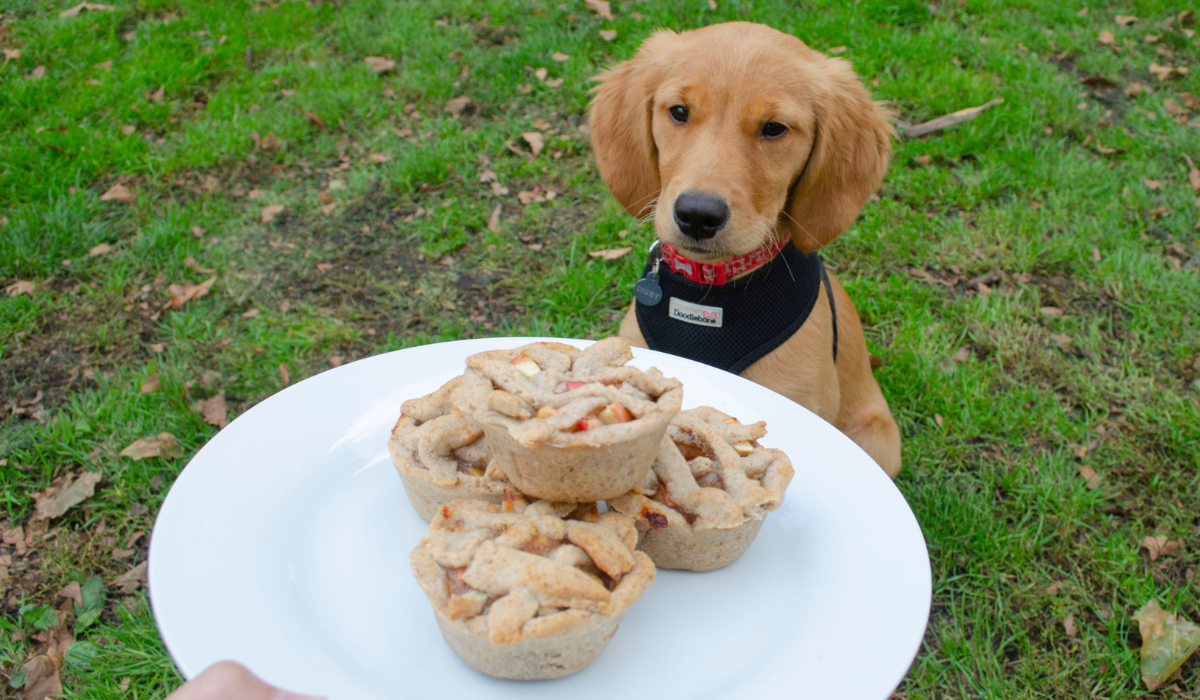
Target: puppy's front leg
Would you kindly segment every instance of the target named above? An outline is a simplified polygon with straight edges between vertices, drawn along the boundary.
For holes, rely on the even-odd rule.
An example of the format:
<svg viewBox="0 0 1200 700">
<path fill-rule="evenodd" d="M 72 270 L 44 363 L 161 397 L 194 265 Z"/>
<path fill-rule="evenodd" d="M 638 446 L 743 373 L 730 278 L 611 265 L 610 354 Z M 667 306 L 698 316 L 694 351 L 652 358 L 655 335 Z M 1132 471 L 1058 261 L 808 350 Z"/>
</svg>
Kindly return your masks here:
<svg viewBox="0 0 1200 700">
<path fill-rule="evenodd" d="M 633 302 L 621 323 L 619 331 L 619 336 L 627 341 L 631 346 L 643 348 L 648 347 L 644 337 L 641 331 L 636 317 L 635 308 L 636 302 Z"/>
</svg>

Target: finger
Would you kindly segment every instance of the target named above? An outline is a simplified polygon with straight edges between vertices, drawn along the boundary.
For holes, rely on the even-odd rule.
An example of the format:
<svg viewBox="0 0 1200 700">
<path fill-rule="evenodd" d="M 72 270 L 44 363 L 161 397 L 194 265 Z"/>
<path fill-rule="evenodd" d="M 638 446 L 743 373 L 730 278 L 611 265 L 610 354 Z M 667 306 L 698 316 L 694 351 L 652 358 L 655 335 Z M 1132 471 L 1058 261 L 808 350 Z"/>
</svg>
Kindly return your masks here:
<svg viewBox="0 0 1200 700">
<path fill-rule="evenodd" d="M 312 696 L 301 695 L 281 690 L 262 681 L 244 666 L 233 661 L 224 661 L 214 664 L 170 695 L 166 700 L 320 700 Z"/>
</svg>

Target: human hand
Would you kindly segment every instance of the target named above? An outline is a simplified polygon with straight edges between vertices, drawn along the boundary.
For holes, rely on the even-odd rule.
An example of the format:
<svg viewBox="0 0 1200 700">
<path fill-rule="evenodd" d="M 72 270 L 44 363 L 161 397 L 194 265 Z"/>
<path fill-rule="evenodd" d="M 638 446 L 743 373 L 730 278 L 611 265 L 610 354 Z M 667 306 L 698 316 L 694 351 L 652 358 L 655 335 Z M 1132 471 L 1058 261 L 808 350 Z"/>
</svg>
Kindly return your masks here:
<svg viewBox="0 0 1200 700">
<path fill-rule="evenodd" d="M 323 700 L 315 696 L 301 695 L 278 689 L 262 681 L 243 665 L 232 661 L 221 661 L 209 667 L 190 681 L 181 686 L 168 696 L 167 700 Z"/>
</svg>

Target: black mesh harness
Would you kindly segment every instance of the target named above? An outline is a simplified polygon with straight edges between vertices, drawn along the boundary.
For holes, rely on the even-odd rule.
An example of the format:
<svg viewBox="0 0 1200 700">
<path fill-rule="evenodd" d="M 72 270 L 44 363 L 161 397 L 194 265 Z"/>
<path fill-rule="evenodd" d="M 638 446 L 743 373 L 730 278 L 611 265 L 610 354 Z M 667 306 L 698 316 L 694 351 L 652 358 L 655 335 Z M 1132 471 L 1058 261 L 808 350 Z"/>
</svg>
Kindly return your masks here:
<svg viewBox="0 0 1200 700">
<path fill-rule="evenodd" d="M 675 272 L 667 265 L 658 265 L 662 255 L 656 244 L 651 250 L 644 273 L 648 277 L 656 267 L 662 292 L 661 302 L 651 306 L 635 301 L 636 319 L 649 348 L 694 360 L 734 373 L 740 373 L 779 346 L 796 332 L 808 318 L 824 284 L 832 313 L 833 335 L 833 359 L 836 364 L 838 343 L 836 308 L 828 275 L 817 253 L 804 253 L 790 243 L 768 263 L 744 276 L 722 285 L 711 285 L 694 282 Z"/>
</svg>

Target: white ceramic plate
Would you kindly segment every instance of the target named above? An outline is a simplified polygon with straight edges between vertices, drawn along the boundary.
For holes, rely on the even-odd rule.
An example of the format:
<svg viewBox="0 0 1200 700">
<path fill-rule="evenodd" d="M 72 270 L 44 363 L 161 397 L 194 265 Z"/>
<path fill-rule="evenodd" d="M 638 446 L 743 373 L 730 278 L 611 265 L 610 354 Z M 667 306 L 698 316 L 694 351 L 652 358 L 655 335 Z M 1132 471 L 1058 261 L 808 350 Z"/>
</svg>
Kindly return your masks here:
<svg viewBox="0 0 1200 700">
<path fill-rule="evenodd" d="M 768 517 L 759 537 L 736 565 L 705 574 L 660 571 L 656 584 L 631 608 L 607 650 L 586 670 L 564 679 L 526 683 L 494 680 L 463 664 L 441 639 L 430 605 L 409 571 L 409 553 L 428 528 L 408 503 L 385 446 L 403 400 L 429 393 L 462 370 L 465 356 L 483 350 L 512 347 L 539 339 L 510 338 L 463 341 L 419 347 L 361 360 L 297 383 L 248 410 L 208 442 L 176 480 L 156 521 L 148 560 L 151 603 L 165 644 L 186 678 L 221 659 L 236 659 L 277 685 L 338 700 L 481 698 L 555 699 L 791 697 L 884 700 L 898 684 L 915 656 L 926 626 L 931 597 L 930 567 L 921 530 L 901 494 L 869 457 L 837 430 L 797 404 L 741 378 L 686 359 L 635 349 L 634 366 L 654 366 L 684 382 L 684 408 L 708 404 L 748 422 L 766 419 L 770 433 L 762 443 L 785 450 L 797 470 L 782 507 Z"/>
</svg>

